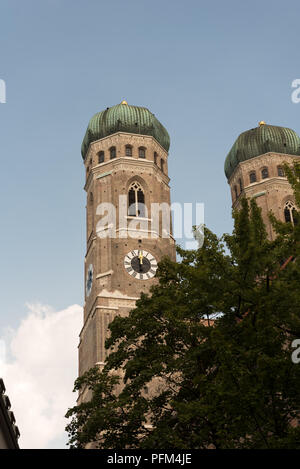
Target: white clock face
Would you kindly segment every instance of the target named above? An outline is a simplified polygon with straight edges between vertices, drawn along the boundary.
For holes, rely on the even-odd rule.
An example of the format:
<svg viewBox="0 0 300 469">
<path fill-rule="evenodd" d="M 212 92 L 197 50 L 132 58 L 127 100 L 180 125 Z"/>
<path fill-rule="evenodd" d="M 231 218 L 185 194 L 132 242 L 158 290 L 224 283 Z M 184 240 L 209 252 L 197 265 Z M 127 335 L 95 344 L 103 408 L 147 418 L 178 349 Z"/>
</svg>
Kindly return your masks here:
<svg viewBox="0 0 300 469">
<path fill-rule="evenodd" d="M 90 294 L 92 289 L 93 277 L 93 266 L 91 263 L 88 268 L 86 280 L 86 292 L 87 298 Z"/>
<path fill-rule="evenodd" d="M 139 280 L 146 280 L 151 278 L 155 275 L 157 268 L 157 262 L 154 256 L 148 252 L 144 250 L 133 250 L 126 255 L 124 259 L 124 266 L 127 272 L 135 278 Z"/>
</svg>

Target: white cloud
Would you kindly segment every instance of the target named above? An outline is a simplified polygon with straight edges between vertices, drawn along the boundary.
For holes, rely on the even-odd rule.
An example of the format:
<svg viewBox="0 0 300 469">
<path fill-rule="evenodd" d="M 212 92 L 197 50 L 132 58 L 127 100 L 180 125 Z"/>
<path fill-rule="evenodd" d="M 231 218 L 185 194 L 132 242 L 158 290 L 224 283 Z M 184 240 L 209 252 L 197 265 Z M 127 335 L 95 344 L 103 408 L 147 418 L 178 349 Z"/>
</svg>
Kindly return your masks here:
<svg viewBox="0 0 300 469">
<path fill-rule="evenodd" d="M 9 329 L 0 342 L 0 376 L 3 377 L 21 435 L 19 442 L 21 448 L 45 448 L 64 447 L 66 440 L 65 428 L 67 421 L 64 416 L 68 408 L 74 405 L 76 398 L 76 394 L 72 392 L 74 382 L 77 376 L 77 355 L 78 337 L 82 324 L 82 306 L 74 305 L 62 311 L 53 311 L 50 307 L 41 305 L 28 305 L 28 314 L 16 330 Z M 4 342 L 6 353 L 2 352 Z"/>
</svg>

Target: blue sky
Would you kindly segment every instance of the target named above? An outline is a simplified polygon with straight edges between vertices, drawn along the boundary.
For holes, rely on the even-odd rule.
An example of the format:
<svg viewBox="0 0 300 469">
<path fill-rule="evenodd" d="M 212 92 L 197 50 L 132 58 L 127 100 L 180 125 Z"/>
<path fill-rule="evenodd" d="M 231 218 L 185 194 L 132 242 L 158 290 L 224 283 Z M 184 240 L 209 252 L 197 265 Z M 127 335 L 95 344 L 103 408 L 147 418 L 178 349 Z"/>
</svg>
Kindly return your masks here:
<svg viewBox="0 0 300 469">
<path fill-rule="evenodd" d="M 48 304 L 56 310 L 83 303 L 83 262 L 85 251 L 85 212 L 84 171 L 79 151 L 89 118 L 96 112 L 125 100 L 130 104 L 147 106 L 168 129 L 171 139 L 169 166 L 173 202 L 203 202 L 205 206 L 205 223 L 218 234 L 232 230 L 230 195 L 223 168 L 225 157 L 240 132 L 255 127 L 261 119 L 271 124 L 290 127 L 300 133 L 300 106 L 291 102 L 291 82 L 300 76 L 299 53 L 299 2 L 270 0 L 245 2 L 238 1 L 118 0 L 105 1 L 87 0 L 2 0 L 0 15 L 0 78 L 6 81 L 8 102 L 0 105 L 0 212 L 1 216 L 0 249 L 0 329 L 8 325 L 16 328 L 26 313 L 26 302 Z"/>
<path fill-rule="evenodd" d="M 83 260 L 85 244 L 85 218 L 84 173 L 80 153 L 80 146 L 89 118 L 96 112 L 126 99 L 132 104 L 149 107 L 168 129 L 171 139 L 169 166 L 173 202 L 204 202 L 206 224 L 219 234 L 232 229 L 230 196 L 223 170 L 224 158 L 240 132 L 253 127 L 262 119 L 270 123 L 289 126 L 300 132 L 300 106 L 291 102 L 291 81 L 300 77 L 298 23 L 300 7 L 298 2 L 260 1 L 245 2 L 235 1 L 135 1 L 30 0 L 1 1 L 0 58 L 0 78 L 7 82 L 7 104 L 0 104 L 0 155 L 1 159 L 0 188 L 1 237 L 0 250 L 1 313 L 0 326 L 17 321 L 22 317 L 25 301 L 38 301 L 59 308 L 75 303 L 83 304 Z"/>
</svg>

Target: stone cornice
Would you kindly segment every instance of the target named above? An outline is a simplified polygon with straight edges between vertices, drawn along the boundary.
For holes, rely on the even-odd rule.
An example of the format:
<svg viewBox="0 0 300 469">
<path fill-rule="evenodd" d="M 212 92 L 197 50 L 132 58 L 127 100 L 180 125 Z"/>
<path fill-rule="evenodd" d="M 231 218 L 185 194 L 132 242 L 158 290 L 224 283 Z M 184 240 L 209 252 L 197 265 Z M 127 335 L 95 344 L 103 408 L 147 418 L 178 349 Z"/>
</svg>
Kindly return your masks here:
<svg viewBox="0 0 300 469">
<path fill-rule="evenodd" d="M 160 170 L 158 166 L 153 163 L 155 162 L 144 159 L 139 159 L 123 156 L 125 157 L 118 157 L 114 159 L 97 165 L 93 167 L 90 173 L 84 188 L 87 193 L 91 184 L 93 180 L 98 179 L 105 177 L 110 176 L 114 170 L 119 170 L 124 163 L 128 164 L 136 169 L 146 169 L 152 168 L 157 177 L 169 187 L 170 178 L 164 173 Z M 103 173 L 99 171 L 104 169 Z M 93 174 L 93 177 L 90 176 Z"/>
<path fill-rule="evenodd" d="M 238 205 L 241 199 L 241 196 L 245 195 L 249 197 L 255 198 L 259 196 L 266 195 L 268 190 L 270 190 L 275 183 L 276 185 L 290 187 L 289 181 L 285 178 L 276 176 L 274 177 L 268 178 L 261 180 L 244 187 L 242 191 L 232 205 L 233 210 Z"/>
</svg>

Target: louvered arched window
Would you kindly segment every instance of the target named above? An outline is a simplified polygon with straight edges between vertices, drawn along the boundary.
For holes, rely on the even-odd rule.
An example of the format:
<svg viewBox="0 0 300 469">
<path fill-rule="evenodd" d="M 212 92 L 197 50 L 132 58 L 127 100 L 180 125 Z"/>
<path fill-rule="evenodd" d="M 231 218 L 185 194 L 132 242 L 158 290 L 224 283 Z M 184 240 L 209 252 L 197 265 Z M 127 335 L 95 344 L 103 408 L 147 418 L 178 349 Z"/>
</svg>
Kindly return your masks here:
<svg viewBox="0 0 300 469">
<path fill-rule="evenodd" d="M 104 162 L 104 156 L 105 158 L 104 151 L 99 151 L 98 154 L 98 164 L 100 164 Z"/>
<path fill-rule="evenodd" d="M 146 149 L 143 147 L 139 147 L 139 158 L 141 158 L 145 159 L 146 157 Z"/>
<path fill-rule="evenodd" d="M 130 145 L 126 145 L 125 148 L 125 155 L 131 157 L 132 155 L 132 146 Z"/>
</svg>

